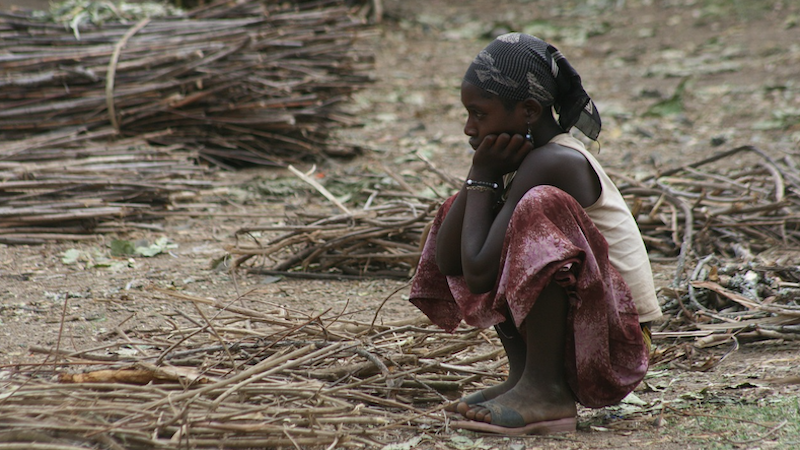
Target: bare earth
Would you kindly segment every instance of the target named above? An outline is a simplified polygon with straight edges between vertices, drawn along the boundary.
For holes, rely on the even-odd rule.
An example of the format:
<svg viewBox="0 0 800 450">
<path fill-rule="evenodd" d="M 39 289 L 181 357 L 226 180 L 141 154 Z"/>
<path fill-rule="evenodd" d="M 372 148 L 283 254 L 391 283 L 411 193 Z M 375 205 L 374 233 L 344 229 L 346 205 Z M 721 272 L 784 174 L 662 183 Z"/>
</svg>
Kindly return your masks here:
<svg viewBox="0 0 800 450">
<path fill-rule="evenodd" d="M 386 16 L 372 44 L 377 56 L 376 83 L 358 94 L 349 108 L 363 119 L 365 126 L 340 132 L 340 140 L 367 148 L 367 154 L 351 161 L 330 160 L 319 167 L 327 179 L 356 174 L 379 162 L 398 172 L 420 170 L 409 154 L 420 150 L 442 169 L 458 177 L 465 175 L 470 160 L 462 130 L 464 115 L 458 95 L 461 74 L 474 55 L 485 45 L 487 33 L 508 29 L 530 32 L 553 42 L 582 74 L 587 91 L 593 96 L 605 120 L 599 157 L 609 170 L 636 176 L 694 161 L 718 151 L 749 143 L 776 155 L 798 153 L 800 142 L 800 4 L 792 1 L 634 0 L 624 1 L 483 1 L 405 0 L 384 2 Z M 236 229 L 279 221 L 289 207 L 330 208 L 326 201 L 307 191 L 281 198 L 261 196 L 253 185 L 292 175 L 276 169 L 251 169 L 219 174 L 219 183 L 228 187 L 206 194 L 204 215 L 177 215 L 164 219 L 162 232 L 134 230 L 122 236 L 99 236 L 97 240 L 32 246 L 0 246 L 0 359 L 1 368 L 44 359 L 36 349 L 55 347 L 64 316 L 61 349 L 89 349 L 124 323 L 129 333 L 157 326 L 169 313 L 188 306 L 159 294 L 158 288 L 178 290 L 191 295 L 229 300 L 246 293 L 257 301 L 310 313 L 347 306 L 356 317 L 367 318 L 395 289 L 402 288 L 382 309 L 382 319 L 416 315 L 416 310 L 403 299 L 406 281 L 380 280 L 339 282 L 284 279 L 273 283 L 263 277 L 210 269 L 212 261 L 224 255 Z M 740 347 L 710 371 L 698 372 L 660 366 L 637 393 L 643 400 L 704 396 L 724 404 L 767 398 L 797 398 L 799 385 L 768 383 L 770 379 L 798 376 L 800 343 L 769 341 Z M 659 424 L 639 422 L 634 429 L 583 427 L 573 435 L 522 439 L 484 438 L 485 448 L 593 449 L 598 448 L 795 448 L 800 438 L 776 440 L 780 432 L 749 443 L 720 443 L 691 416 L 674 415 Z M 178 247 L 152 258 L 137 257 L 111 267 L 92 267 L 62 262 L 62 253 L 72 248 L 88 252 L 104 248 L 114 238 L 155 240 L 163 235 Z M 644 115 L 651 105 L 670 96 L 687 76 L 684 113 L 665 117 Z M 456 448 L 453 431 L 442 431 L 416 448 Z M 656 283 L 662 288 L 672 280 L 674 265 L 668 261 L 654 264 Z M 616 414 L 614 409 L 581 412 L 582 419 Z M 776 117 L 793 116 L 795 120 L 775 126 Z M 673 345 L 673 339 L 656 340 L 658 346 Z M 730 348 L 706 350 L 719 356 Z"/>
</svg>

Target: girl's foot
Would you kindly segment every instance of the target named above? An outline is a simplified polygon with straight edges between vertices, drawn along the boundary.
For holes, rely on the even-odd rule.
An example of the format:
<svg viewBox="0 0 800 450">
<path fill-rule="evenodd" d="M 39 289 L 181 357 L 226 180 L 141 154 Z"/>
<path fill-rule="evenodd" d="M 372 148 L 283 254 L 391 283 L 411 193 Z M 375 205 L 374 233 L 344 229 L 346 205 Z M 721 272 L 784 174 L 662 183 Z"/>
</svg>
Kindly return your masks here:
<svg viewBox="0 0 800 450">
<path fill-rule="evenodd" d="M 446 411 L 452 412 L 456 412 L 463 415 L 475 405 L 491 400 L 508 391 L 516 384 L 516 380 L 507 380 L 499 384 L 488 388 L 487 388 L 464 397 L 457 401 L 452 403 L 445 408 Z"/>
<path fill-rule="evenodd" d="M 488 401 L 470 406 L 461 414 L 471 420 L 506 427 L 517 428 L 536 423 L 557 421 L 577 417 L 577 408 L 571 391 L 565 384 L 561 386 L 552 386 L 546 389 L 534 386 L 522 381 L 510 390 Z"/>
<path fill-rule="evenodd" d="M 447 406 L 445 410 L 451 412 L 457 412 L 463 415 L 476 404 L 491 400 L 505 393 L 514 387 L 521 377 L 525 367 L 526 361 L 527 347 L 524 338 L 519 332 L 511 319 L 505 321 L 495 326 L 495 328 L 508 358 L 509 370 L 507 379 L 503 382 L 467 396 Z"/>
</svg>

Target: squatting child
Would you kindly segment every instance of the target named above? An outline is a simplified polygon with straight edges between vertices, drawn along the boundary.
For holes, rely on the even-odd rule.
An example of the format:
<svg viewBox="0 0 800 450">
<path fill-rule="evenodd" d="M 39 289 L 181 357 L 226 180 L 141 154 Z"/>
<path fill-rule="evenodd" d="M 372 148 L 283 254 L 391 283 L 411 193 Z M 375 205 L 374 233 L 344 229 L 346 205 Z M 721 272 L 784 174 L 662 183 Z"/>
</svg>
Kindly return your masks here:
<svg viewBox="0 0 800 450">
<path fill-rule="evenodd" d="M 456 427 L 507 434 L 551 433 L 576 430 L 577 402 L 592 408 L 618 403 L 642 380 L 648 368 L 649 334 L 646 324 L 661 316 L 647 253 L 636 222 L 624 200 L 595 157 L 570 132 L 573 126 L 595 141 L 601 129 L 600 115 L 582 85 L 580 76 L 556 48 L 533 36 L 512 32 L 499 37 L 478 54 L 466 72 L 461 87 L 461 100 L 468 114 L 464 130 L 474 151 L 471 168 L 460 191 L 441 206 L 427 236 L 409 299 L 437 325 L 452 332 L 462 320 L 475 327 L 495 327 L 509 359 L 509 373 L 506 381 L 465 397 L 447 408 L 464 417 L 450 423 Z"/>
</svg>

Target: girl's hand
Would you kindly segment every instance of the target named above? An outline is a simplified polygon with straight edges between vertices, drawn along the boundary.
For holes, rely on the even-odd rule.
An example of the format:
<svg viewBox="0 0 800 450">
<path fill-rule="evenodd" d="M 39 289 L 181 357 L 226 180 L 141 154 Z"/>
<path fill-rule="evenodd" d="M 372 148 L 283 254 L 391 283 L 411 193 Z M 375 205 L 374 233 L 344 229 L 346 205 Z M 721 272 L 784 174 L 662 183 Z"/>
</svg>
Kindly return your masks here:
<svg viewBox="0 0 800 450">
<path fill-rule="evenodd" d="M 478 179 L 494 180 L 505 174 L 516 170 L 533 147 L 531 143 L 520 134 L 511 135 L 503 133 L 498 135 L 487 135 L 478 147 L 473 156 L 473 168 L 471 176 Z"/>
</svg>

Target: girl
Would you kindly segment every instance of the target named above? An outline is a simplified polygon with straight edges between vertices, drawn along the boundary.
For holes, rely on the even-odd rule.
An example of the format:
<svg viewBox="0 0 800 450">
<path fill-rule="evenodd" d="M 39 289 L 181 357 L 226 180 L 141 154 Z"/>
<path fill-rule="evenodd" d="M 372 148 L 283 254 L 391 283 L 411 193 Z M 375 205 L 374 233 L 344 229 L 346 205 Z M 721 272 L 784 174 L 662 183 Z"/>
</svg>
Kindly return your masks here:
<svg viewBox="0 0 800 450">
<path fill-rule="evenodd" d="M 507 434 L 549 433 L 576 430 L 576 401 L 593 408 L 617 403 L 635 388 L 647 371 L 650 335 L 642 325 L 662 315 L 655 294 L 648 257 L 637 225 L 621 195 L 595 158 L 568 131 L 574 126 L 594 141 L 602 123 L 593 103 L 583 88 L 578 74 L 556 48 L 535 37 L 518 33 L 502 35 L 480 52 L 466 72 L 461 87 L 461 100 L 468 113 L 464 130 L 475 153 L 464 187 L 442 205 L 427 237 L 411 291 L 411 301 L 440 327 L 452 332 L 462 320 L 475 327 L 495 327 L 509 359 L 509 376 L 504 382 L 466 397 L 448 408 L 468 420 L 451 421 L 451 426 Z"/>
</svg>

